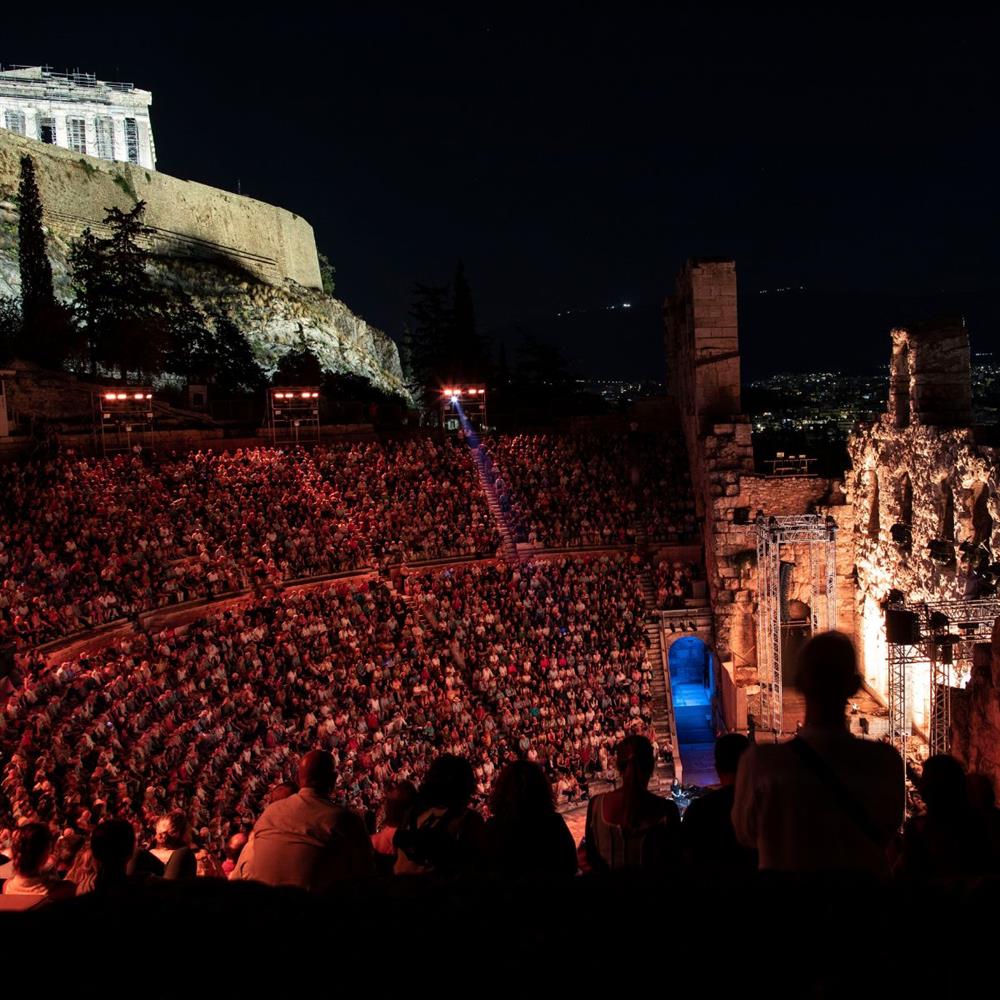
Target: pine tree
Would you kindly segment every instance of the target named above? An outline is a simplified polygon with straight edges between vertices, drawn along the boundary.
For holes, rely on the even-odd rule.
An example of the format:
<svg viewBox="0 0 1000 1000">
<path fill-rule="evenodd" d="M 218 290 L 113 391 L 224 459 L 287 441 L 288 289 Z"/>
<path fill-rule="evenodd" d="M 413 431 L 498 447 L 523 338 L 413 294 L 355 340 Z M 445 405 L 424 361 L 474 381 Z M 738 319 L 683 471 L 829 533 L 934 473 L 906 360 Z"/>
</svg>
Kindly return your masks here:
<svg viewBox="0 0 1000 1000">
<path fill-rule="evenodd" d="M 46 242 L 42 222 L 42 205 L 37 185 L 33 160 L 29 155 L 23 155 L 20 162 L 18 242 L 21 283 L 21 308 L 24 325 L 29 330 L 38 326 L 50 315 L 55 304 L 51 266 L 46 251 Z"/>
<path fill-rule="evenodd" d="M 129 374 L 162 372 L 170 341 L 169 308 L 164 298 L 154 286 L 146 269 L 152 255 L 140 244 L 147 231 L 142 221 L 146 203 L 140 201 L 128 213 L 116 208 L 109 209 L 104 221 L 112 230 L 106 239 L 99 239 L 88 229 L 74 245 L 70 257 L 77 315 L 86 331 L 92 374 L 100 364 L 119 370 L 123 378 Z"/>
<path fill-rule="evenodd" d="M 452 291 L 450 338 L 450 352 L 459 368 L 458 374 L 463 381 L 482 381 L 487 377 L 489 366 L 488 352 L 484 342 L 477 332 L 475 314 L 471 290 L 465 274 L 463 261 L 458 261 Z"/>
<path fill-rule="evenodd" d="M 417 284 L 414 290 L 414 298 L 410 313 L 413 322 L 408 349 L 412 381 L 424 391 L 453 378 L 457 373 L 453 371 L 455 360 L 451 355 L 451 339 L 452 315 L 448 286 L 429 286 Z"/>
</svg>

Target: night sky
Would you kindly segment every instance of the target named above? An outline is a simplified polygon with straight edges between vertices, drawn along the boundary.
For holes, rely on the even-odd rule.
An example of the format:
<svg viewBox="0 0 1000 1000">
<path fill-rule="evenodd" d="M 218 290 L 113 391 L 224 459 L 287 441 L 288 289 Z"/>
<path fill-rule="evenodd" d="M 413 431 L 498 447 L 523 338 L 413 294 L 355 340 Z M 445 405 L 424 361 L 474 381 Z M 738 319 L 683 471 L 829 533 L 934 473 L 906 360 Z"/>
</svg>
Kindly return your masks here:
<svg viewBox="0 0 1000 1000">
<path fill-rule="evenodd" d="M 873 364 L 887 358 L 886 326 L 895 314 L 946 307 L 968 312 L 975 347 L 989 349 L 1000 268 L 996 19 L 775 16 L 694 12 L 585 14 L 581 8 L 478 11 L 468 4 L 451 15 L 404 12 L 331 17 L 298 10 L 286 18 L 194 18 L 4 16 L 0 61 L 85 70 L 150 89 L 159 169 L 282 205 L 308 218 L 337 270 L 337 293 L 358 313 L 398 338 L 415 281 L 445 283 L 461 257 L 471 282 L 481 330 L 512 341 L 519 327 L 559 340 L 582 373 L 663 377 L 659 305 L 687 255 L 733 256 L 740 274 L 743 346 L 748 372 Z M 804 287 L 788 312 L 760 291 Z M 629 301 L 629 313 L 606 309 Z"/>
</svg>

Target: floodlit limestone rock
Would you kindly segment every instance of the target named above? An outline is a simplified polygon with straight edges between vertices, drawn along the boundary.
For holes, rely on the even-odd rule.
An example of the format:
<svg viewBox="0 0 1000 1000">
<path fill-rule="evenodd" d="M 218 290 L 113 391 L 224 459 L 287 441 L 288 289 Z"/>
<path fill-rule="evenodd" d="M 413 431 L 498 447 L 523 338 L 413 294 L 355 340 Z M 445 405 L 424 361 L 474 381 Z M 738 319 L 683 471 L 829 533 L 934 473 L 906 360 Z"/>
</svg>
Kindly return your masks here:
<svg viewBox="0 0 1000 1000">
<path fill-rule="evenodd" d="M 130 166 L 81 157 L 0 130 L 0 297 L 20 295 L 17 237 L 18 210 L 16 200 L 20 156 L 27 151 L 34 157 L 45 213 L 47 244 L 57 298 L 72 302 L 68 260 L 73 239 L 88 225 L 101 235 L 103 213 L 110 204 L 128 211 L 140 197 L 148 203 L 145 221 L 153 227 L 147 244 L 155 259 L 152 269 L 157 281 L 170 291 L 188 294 L 210 319 L 220 313 L 232 320 L 245 335 L 262 365 L 273 372 L 286 351 L 308 345 L 327 372 L 361 376 L 386 393 L 408 398 L 396 343 L 388 336 L 355 314 L 343 302 L 320 291 L 315 245 L 308 222 L 284 210 L 232 194 Z"/>
</svg>

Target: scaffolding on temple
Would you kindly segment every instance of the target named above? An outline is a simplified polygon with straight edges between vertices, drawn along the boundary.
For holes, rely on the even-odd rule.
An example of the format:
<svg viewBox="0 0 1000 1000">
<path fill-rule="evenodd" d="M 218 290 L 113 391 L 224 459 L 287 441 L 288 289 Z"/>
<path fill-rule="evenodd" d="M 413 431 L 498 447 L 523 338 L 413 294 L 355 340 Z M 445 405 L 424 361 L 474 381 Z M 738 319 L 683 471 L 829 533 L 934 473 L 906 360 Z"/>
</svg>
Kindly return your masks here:
<svg viewBox="0 0 1000 1000">
<path fill-rule="evenodd" d="M 832 517 L 820 515 L 766 516 L 759 510 L 755 522 L 746 529 L 756 535 L 758 595 L 757 631 L 757 660 L 760 691 L 760 717 L 757 724 L 759 729 L 772 731 L 777 739 L 783 732 L 782 629 L 787 613 L 785 597 L 782 591 L 781 554 L 784 545 L 807 546 L 811 592 L 809 625 L 811 633 L 836 627 L 836 523 Z M 820 614 L 821 602 L 825 611 Z"/>
</svg>

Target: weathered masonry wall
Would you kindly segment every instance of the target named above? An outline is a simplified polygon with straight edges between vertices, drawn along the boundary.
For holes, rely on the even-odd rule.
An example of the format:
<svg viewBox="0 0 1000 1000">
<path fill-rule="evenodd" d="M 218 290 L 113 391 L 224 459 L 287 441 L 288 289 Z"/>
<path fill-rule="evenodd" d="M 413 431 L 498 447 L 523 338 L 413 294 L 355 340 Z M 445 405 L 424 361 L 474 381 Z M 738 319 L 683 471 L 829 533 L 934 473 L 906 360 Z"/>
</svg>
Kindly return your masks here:
<svg viewBox="0 0 1000 1000">
<path fill-rule="evenodd" d="M 876 424 L 861 428 L 848 443 L 852 467 L 845 484 L 856 515 L 854 537 L 857 580 L 855 603 L 859 644 L 866 681 L 883 696 L 888 690 L 884 605 L 891 589 L 900 591 L 909 603 L 980 597 L 986 585 L 979 570 L 994 562 L 1000 540 L 1000 504 L 998 498 L 1000 459 L 995 430 L 971 427 L 969 348 L 967 331 L 958 323 L 945 323 L 936 326 L 893 330 L 889 411 Z M 929 712 L 929 680 L 926 669 L 917 664 L 912 677 L 914 722 L 923 727 Z"/>
<path fill-rule="evenodd" d="M 21 156 L 27 153 L 33 157 L 47 225 L 65 239 L 75 238 L 87 228 L 103 233 L 103 219 L 109 206 L 128 211 L 140 200 L 146 203 L 145 223 L 153 231 L 149 247 L 159 256 L 210 259 L 233 265 L 270 284 L 282 285 L 287 279 L 307 288 L 322 288 L 314 232 L 306 220 L 282 208 L 127 163 L 110 162 L 35 141 L 0 128 L 0 199 L 8 199 L 17 191 Z"/>
<path fill-rule="evenodd" d="M 747 527 L 759 510 L 769 515 L 830 514 L 838 524 L 837 565 L 838 627 L 854 632 L 853 513 L 839 484 L 817 476 L 768 477 L 755 474 L 750 421 L 740 410 L 740 372 L 736 306 L 736 276 L 733 261 L 692 260 L 678 276 L 676 294 L 666 300 L 664 311 L 667 352 L 673 396 L 677 400 L 689 453 L 697 505 L 702 525 L 709 593 L 712 602 L 717 654 L 738 685 L 751 686 L 756 680 L 756 540 Z M 789 547 L 782 559 L 789 564 L 788 597 L 809 605 L 823 595 L 812 595 L 806 552 Z M 728 718 L 729 725 L 742 723 Z"/>
</svg>

